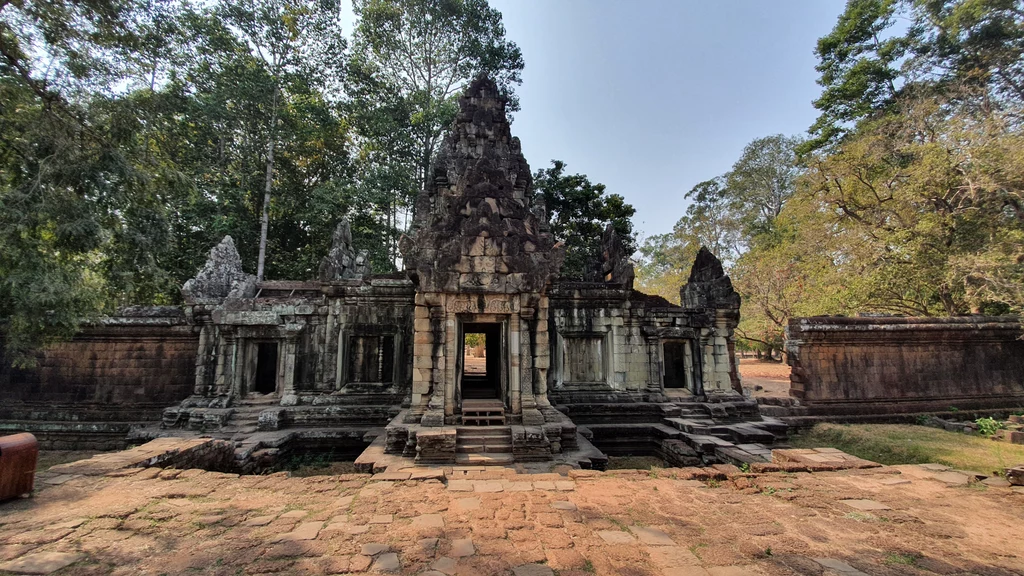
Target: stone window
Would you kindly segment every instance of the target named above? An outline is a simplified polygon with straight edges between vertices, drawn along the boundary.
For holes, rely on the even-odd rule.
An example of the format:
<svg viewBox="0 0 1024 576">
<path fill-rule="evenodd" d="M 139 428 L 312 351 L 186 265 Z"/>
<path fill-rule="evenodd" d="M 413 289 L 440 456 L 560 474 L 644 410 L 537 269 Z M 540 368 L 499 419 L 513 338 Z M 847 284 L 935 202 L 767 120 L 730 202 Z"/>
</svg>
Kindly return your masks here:
<svg viewBox="0 0 1024 576">
<path fill-rule="evenodd" d="M 605 338 L 598 336 L 573 336 L 564 338 L 564 349 L 563 380 L 567 382 L 580 383 L 596 383 L 605 381 Z"/>
<path fill-rule="evenodd" d="M 349 382 L 358 383 L 391 383 L 393 379 L 394 345 L 394 335 L 377 335 L 353 336 L 351 341 L 349 367 Z"/>
</svg>

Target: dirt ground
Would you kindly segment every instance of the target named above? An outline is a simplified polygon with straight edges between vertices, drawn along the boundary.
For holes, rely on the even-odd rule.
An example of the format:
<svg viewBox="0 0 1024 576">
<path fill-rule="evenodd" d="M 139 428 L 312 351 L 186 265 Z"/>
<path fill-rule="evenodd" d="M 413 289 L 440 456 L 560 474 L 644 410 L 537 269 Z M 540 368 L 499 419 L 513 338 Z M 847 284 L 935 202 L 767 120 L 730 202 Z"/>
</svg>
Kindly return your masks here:
<svg viewBox="0 0 1024 576">
<path fill-rule="evenodd" d="M 751 357 L 739 359 L 739 372 L 744 389 L 749 389 L 754 397 L 763 396 L 789 396 L 790 367 L 785 363 L 761 361 Z M 755 390 L 755 386 L 761 386 L 763 390 Z"/>
<path fill-rule="evenodd" d="M 246 477 L 198 471 L 139 470 L 121 477 L 42 477 L 36 497 L 0 504 L 0 562 L 49 551 L 82 555 L 57 575 L 140 574 L 328 574 L 390 569 L 400 574 L 537 574 L 582 576 L 586 574 L 732 576 L 973 574 L 998 576 L 1024 573 L 1024 550 L 1019 535 L 1024 516 L 1024 494 L 1012 488 L 949 484 L 935 471 L 919 466 L 902 466 L 857 472 L 736 474 L 725 480 L 698 480 L 701 469 L 526 475 L 498 469 L 483 471 L 448 470 L 445 480 L 374 481 L 367 475 L 292 477 L 282 474 Z"/>
</svg>

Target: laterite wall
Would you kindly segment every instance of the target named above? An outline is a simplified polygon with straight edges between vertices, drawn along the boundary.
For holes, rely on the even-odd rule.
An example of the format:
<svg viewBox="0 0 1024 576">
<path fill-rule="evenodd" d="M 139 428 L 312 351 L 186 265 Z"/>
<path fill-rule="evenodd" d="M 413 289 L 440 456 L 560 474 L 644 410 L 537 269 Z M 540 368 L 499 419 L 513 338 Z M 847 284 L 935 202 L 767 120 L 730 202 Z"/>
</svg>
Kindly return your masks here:
<svg viewBox="0 0 1024 576">
<path fill-rule="evenodd" d="M 815 414 L 814 406 L 834 412 L 853 413 L 894 413 L 932 410 L 1006 408 L 1024 405 L 1024 348 L 1020 320 L 1015 317 L 974 317 L 953 318 L 821 317 L 791 319 L 787 331 L 788 362 L 792 366 L 790 395 L 797 398 Z"/>
<path fill-rule="evenodd" d="M 29 430 L 42 438 L 108 433 L 122 438 L 130 423 L 159 419 L 163 409 L 185 399 L 194 389 L 198 335 L 178 308 L 152 308 L 134 311 L 137 315 L 109 318 L 96 325 L 86 327 L 72 340 L 50 346 L 39 353 L 36 367 L 29 369 L 15 369 L 0 356 L 0 433 Z"/>
</svg>

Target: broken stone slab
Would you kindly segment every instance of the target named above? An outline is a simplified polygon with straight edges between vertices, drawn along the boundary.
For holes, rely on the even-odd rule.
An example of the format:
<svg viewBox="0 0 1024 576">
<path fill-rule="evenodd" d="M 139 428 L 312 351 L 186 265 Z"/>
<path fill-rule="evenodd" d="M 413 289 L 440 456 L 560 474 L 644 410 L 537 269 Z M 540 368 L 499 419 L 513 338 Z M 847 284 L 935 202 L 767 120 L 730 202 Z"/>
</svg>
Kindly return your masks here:
<svg viewBox="0 0 1024 576">
<path fill-rule="evenodd" d="M 309 522 L 300 524 L 297 528 L 290 532 L 279 535 L 276 539 L 277 542 L 312 540 L 316 538 L 323 526 L 323 522 Z"/>
<path fill-rule="evenodd" d="M 456 539 L 452 541 L 452 548 L 450 554 L 451 556 L 457 558 L 475 555 L 475 548 L 472 540 L 468 538 Z"/>
<path fill-rule="evenodd" d="M 396 572 L 400 570 L 401 566 L 398 556 L 395 552 L 380 554 L 375 560 L 373 564 L 372 570 L 378 572 Z"/>
<path fill-rule="evenodd" d="M 991 487 L 1003 487 L 1003 488 L 1011 486 L 1010 482 L 1006 479 L 1001 477 L 990 477 L 981 481 L 981 483 Z"/>
<path fill-rule="evenodd" d="M 970 481 L 970 477 L 964 474 L 959 473 L 957 472 L 949 471 L 947 472 L 940 472 L 933 474 L 930 478 L 937 480 L 946 484 L 956 486 L 967 485 Z"/>
<path fill-rule="evenodd" d="M 840 502 L 855 509 L 864 511 L 891 510 L 891 507 L 882 503 L 876 501 L 865 499 L 849 499 L 845 500 L 840 500 Z"/>
<path fill-rule="evenodd" d="M 450 480 L 448 483 L 447 488 L 449 491 L 460 492 L 472 492 L 474 489 L 474 482 L 467 480 Z"/>
<path fill-rule="evenodd" d="M 49 574 L 66 567 L 85 558 L 84 554 L 52 552 L 37 552 L 8 562 L 0 563 L 0 570 L 20 574 Z"/>
<path fill-rule="evenodd" d="M 362 545 L 360 553 L 366 556 L 375 556 L 378 554 L 388 551 L 391 547 L 387 544 L 383 543 L 367 543 Z"/>
<path fill-rule="evenodd" d="M 1020 465 L 1011 468 L 1007 468 L 1004 475 L 1009 483 L 1014 486 L 1024 486 L 1024 465 Z"/>
<path fill-rule="evenodd" d="M 430 568 L 441 573 L 450 575 L 455 573 L 457 562 L 455 559 L 448 557 L 443 557 L 438 559 L 430 565 Z"/>
<path fill-rule="evenodd" d="M 412 519 L 412 528 L 430 529 L 435 528 L 444 528 L 444 522 L 442 514 L 425 514 Z"/>
<path fill-rule="evenodd" d="M 635 543 L 635 538 L 629 533 L 621 531 L 599 531 L 598 536 L 607 543 L 612 544 L 631 544 Z"/>
<path fill-rule="evenodd" d="M 653 546 L 674 546 L 676 544 L 666 532 L 655 528 L 631 526 L 630 529 L 642 543 Z"/>
<path fill-rule="evenodd" d="M 558 510 L 573 511 L 577 510 L 577 506 L 573 503 L 568 501 L 556 501 L 551 503 L 551 508 Z"/>
</svg>

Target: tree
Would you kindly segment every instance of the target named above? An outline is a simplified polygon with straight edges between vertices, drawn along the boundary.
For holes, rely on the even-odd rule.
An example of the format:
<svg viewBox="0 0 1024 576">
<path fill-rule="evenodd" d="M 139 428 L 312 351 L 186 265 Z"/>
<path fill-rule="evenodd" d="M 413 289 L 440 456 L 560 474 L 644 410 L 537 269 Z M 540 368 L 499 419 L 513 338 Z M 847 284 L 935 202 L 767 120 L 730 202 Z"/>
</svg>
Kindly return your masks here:
<svg viewBox="0 0 1024 576">
<path fill-rule="evenodd" d="M 903 101 L 900 113 L 867 125 L 835 153 L 815 159 L 807 178 L 815 199 L 832 212 L 832 224 L 843 239 L 847 260 L 859 264 L 862 281 L 856 298 L 875 310 L 925 316 L 1020 310 L 1024 307 L 1020 286 L 1024 281 L 1024 185 L 1020 175 L 1024 150 L 1024 136 L 1009 115 L 985 113 L 968 105 L 956 105 L 972 97 L 949 100 L 924 99 Z"/>
<path fill-rule="evenodd" d="M 398 221 L 407 215 L 417 192 L 428 183 L 430 168 L 442 134 L 452 123 L 458 110 L 457 99 L 469 82 L 480 73 L 487 73 L 511 99 L 510 111 L 518 109 L 513 88 L 520 83 L 523 60 L 519 47 L 506 39 L 500 12 L 490 7 L 486 0 L 353 0 L 354 10 L 357 18 L 346 86 L 352 98 L 348 105 L 359 134 L 360 186 L 386 195 L 379 204 L 386 208 L 384 225 L 390 229 L 388 248 L 395 259 L 398 255 L 397 240 L 407 223 Z"/>
<path fill-rule="evenodd" d="M 599 256 L 602 234 L 607 225 L 611 224 L 622 240 L 625 252 L 630 255 L 637 249 L 630 218 L 635 214 L 635 209 L 618 194 L 605 194 L 606 185 L 593 183 L 583 174 L 565 174 L 566 164 L 559 160 L 552 160 L 552 168 L 538 169 L 534 176 L 534 189 L 544 203 L 550 216 L 552 232 L 557 241 L 565 242 L 566 252 L 561 274 L 565 278 L 582 279 L 591 262 Z"/>
<path fill-rule="evenodd" d="M 801 173 L 795 150 L 801 139 L 778 134 L 753 140 L 746 146 L 730 172 L 724 176 L 725 185 L 716 193 L 725 201 L 736 219 L 742 225 L 746 242 L 752 242 L 759 236 L 771 233 L 775 221 L 794 192 L 797 179 Z M 695 198 L 698 204 L 719 200 L 713 197 L 703 202 L 698 194 Z"/>
<path fill-rule="evenodd" d="M 125 149 L 131 143 L 125 129 L 128 123 L 116 106 L 107 106 L 114 87 L 126 72 L 125 62 L 117 57 L 117 42 L 132 36 L 127 23 L 131 4 L 114 1 L 56 2 L 0 3 L 0 323 L 5 359 L 19 366 L 33 363 L 32 351 L 42 345 L 71 335 L 81 323 L 103 310 L 106 279 L 94 269 L 102 268 L 105 254 L 118 249 L 116 231 L 136 223 L 126 208 L 151 206 L 152 190 Z M 140 277 L 150 271 L 142 267 Z"/>
<path fill-rule="evenodd" d="M 1017 109 L 1017 121 L 1024 94 L 1024 14 L 1018 0 L 850 0 L 833 30 L 818 41 L 817 51 L 822 95 L 813 103 L 822 113 L 810 129 L 811 138 L 799 148 L 802 155 L 818 150 L 831 150 L 840 142 L 856 132 L 861 123 L 899 112 L 899 102 L 906 93 L 909 97 L 971 95 L 975 106 L 988 110 L 998 106 L 1007 111 Z M 965 93 L 963 87 L 978 88 Z"/>
<path fill-rule="evenodd" d="M 683 217 L 675 224 L 672 233 L 648 237 L 640 248 L 642 258 L 637 270 L 641 287 L 650 293 L 659 295 L 671 301 L 678 301 L 680 287 L 687 281 L 690 269 L 700 247 L 705 246 L 729 268 L 740 254 L 743 247 L 742 226 L 725 191 L 725 176 L 698 183 L 684 197 L 692 202 Z"/>
<path fill-rule="evenodd" d="M 812 136 L 800 149 L 804 153 L 834 144 L 865 118 L 890 109 L 899 93 L 900 65 L 908 52 L 912 39 L 907 36 L 887 36 L 905 6 L 901 0 L 849 0 L 834 29 L 818 41 L 816 52 L 820 61 L 816 68 L 821 75 L 818 82 L 824 88 L 822 94 L 813 104 L 822 112 L 809 131 Z"/>
<path fill-rule="evenodd" d="M 263 280 L 268 236 L 270 204 L 274 181 L 275 160 L 274 156 L 279 136 L 279 119 L 291 84 L 324 86 L 336 79 L 337 68 L 335 64 L 341 58 L 345 45 L 340 29 L 337 3 L 329 0 L 247 0 L 243 2 L 224 2 L 217 11 L 228 26 L 237 32 L 255 57 L 253 61 L 262 67 L 262 85 L 247 86 L 251 97 L 261 98 L 263 111 L 267 119 L 265 127 L 265 172 L 256 279 Z"/>
</svg>

